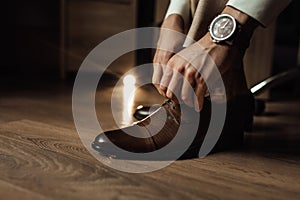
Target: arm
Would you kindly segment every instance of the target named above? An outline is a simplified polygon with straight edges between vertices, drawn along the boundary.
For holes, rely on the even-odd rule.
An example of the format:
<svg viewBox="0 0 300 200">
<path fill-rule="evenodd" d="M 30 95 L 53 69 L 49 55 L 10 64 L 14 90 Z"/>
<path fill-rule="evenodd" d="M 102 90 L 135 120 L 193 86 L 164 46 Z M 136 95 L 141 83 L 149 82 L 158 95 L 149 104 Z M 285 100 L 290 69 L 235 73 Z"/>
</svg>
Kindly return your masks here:
<svg viewBox="0 0 300 200">
<path fill-rule="evenodd" d="M 229 0 L 227 4 L 227 6 L 233 7 L 234 8 L 244 13 L 248 13 L 246 14 L 251 17 L 257 21 L 261 23 L 260 24 L 264 26 L 268 26 L 271 22 L 275 20 L 276 18 L 284 9 L 291 1 L 292 0 Z"/>
<path fill-rule="evenodd" d="M 165 93 L 160 89 L 159 85 L 163 72 L 163 66 L 165 66 L 169 60 L 174 54 L 173 52 L 167 51 L 159 48 L 169 49 L 174 51 L 182 48 L 183 42 L 182 38 L 179 38 L 177 32 L 182 33 L 184 32 L 184 26 L 188 23 L 189 13 L 190 8 L 189 7 L 189 0 L 171 0 L 164 20 L 162 25 L 159 39 L 157 44 L 157 48 L 154 56 L 153 63 L 153 73 L 152 82 L 155 86 L 161 95 L 165 96 Z M 176 32 L 171 32 L 175 30 Z"/>
<path fill-rule="evenodd" d="M 226 96 L 229 101 L 242 94 L 248 93 L 248 90 L 242 66 L 242 61 L 246 50 L 248 46 L 243 44 L 248 44 L 256 27 L 260 25 L 266 26 L 287 6 L 290 1 L 286 0 L 277 0 L 275 5 L 275 0 L 229 0 L 227 5 L 221 13 L 232 15 L 242 26 L 243 34 L 239 34 L 237 42 L 233 45 L 229 45 L 225 43 L 214 43 L 209 33 L 206 33 L 201 39 L 192 45 L 184 49 L 177 54 L 171 57 L 168 62 L 160 79 L 160 84 L 167 87 L 159 87 L 168 98 L 173 99 L 172 91 L 181 91 L 179 98 L 187 105 L 194 108 L 199 112 L 202 108 L 204 96 L 206 93 L 206 85 L 202 78 L 209 76 L 210 67 L 215 65 L 218 69 L 221 75 L 226 91 Z M 180 73 L 185 78 L 181 87 L 179 81 L 173 74 Z M 190 92 L 191 88 L 187 86 L 191 85 L 195 90 Z M 206 59 L 214 61 L 212 63 L 207 63 Z M 193 91 L 196 95 L 196 99 L 193 98 Z M 203 71 L 209 74 L 202 74 Z M 201 72 L 201 78 L 199 73 L 199 72 Z"/>
<path fill-rule="evenodd" d="M 181 16 L 183 20 L 184 25 L 187 26 L 187 25 L 189 21 L 190 5 L 190 1 L 188 0 L 171 0 L 171 1 L 168 8 L 167 12 L 165 16 L 165 20 L 166 19 L 171 15 L 176 14 Z"/>
<path fill-rule="evenodd" d="M 225 86 L 227 99 L 228 100 L 235 98 L 235 97 L 248 92 L 248 90 L 242 67 L 242 62 L 247 45 L 241 45 L 245 48 L 242 49 L 234 45 L 233 46 L 222 43 L 215 43 L 213 42 L 209 33 L 208 33 L 194 44 L 188 47 L 172 57 L 167 64 L 167 68 L 171 71 L 176 71 L 184 75 L 185 81 L 182 86 L 178 86 L 178 80 L 174 79 L 174 77 L 167 75 L 172 73 L 164 73 L 161 84 L 167 86 L 166 96 L 169 98 L 173 98 L 172 91 L 176 91 L 180 87 L 182 100 L 187 106 L 194 107 L 197 111 L 201 110 L 206 89 L 205 82 L 199 77 L 198 73 L 202 71 L 209 71 L 209 66 L 204 62 L 207 57 L 211 58 L 216 66 L 219 70 Z M 281 2 L 280 5 L 274 5 L 276 9 L 271 7 L 271 4 L 266 3 L 272 1 L 274 4 L 274 0 L 255 0 L 251 1 L 237 0 L 233 2 L 243 2 L 241 10 L 236 8 L 237 4 L 230 4 L 234 1 L 231 0 L 222 12 L 233 16 L 242 26 L 244 34 L 239 41 L 241 41 L 246 44 L 250 41 L 252 35 L 257 26 L 261 25 L 266 25 L 277 16 L 286 5 L 288 1 Z M 193 91 L 189 91 L 187 86 L 188 84 L 194 87 L 194 89 L 197 99 L 193 99 Z M 251 10 L 250 8 L 260 7 L 267 6 L 264 8 L 260 8 L 260 11 L 254 15 L 256 11 Z M 249 10 L 243 10 L 243 8 L 249 8 Z M 202 48 L 205 52 L 201 51 Z"/>
</svg>

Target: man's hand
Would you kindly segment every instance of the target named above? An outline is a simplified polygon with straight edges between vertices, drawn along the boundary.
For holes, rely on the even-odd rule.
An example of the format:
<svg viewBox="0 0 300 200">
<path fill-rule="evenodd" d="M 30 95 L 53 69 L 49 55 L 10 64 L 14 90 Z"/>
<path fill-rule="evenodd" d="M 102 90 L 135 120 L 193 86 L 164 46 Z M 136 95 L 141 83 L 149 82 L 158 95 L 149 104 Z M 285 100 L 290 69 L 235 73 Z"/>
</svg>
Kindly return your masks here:
<svg viewBox="0 0 300 200">
<path fill-rule="evenodd" d="M 196 111 L 201 111 L 203 104 L 207 88 L 204 80 L 210 79 L 212 74 L 213 68 L 217 67 L 221 75 L 226 91 L 221 91 L 221 94 L 226 95 L 227 100 L 231 100 L 234 97 L 248 92 L 242 64 L 242 62 L 246 49 L 237 48 L 237 46 L 231 46 L 227 44 L 217 44 L 213 42 L 209 33 L 206 34 L 206 35 L 194 44 L 181 51 L 177 54 L 169 57 L 169 60 L 165 66 L 161 69 L 160 74 L 156 73 L 154 77 L 156 84 L 159 79 L 159 86 L 158 90 L 167 97 L 171 99 L 178 99 L 190 107 L 194 107 Z M 255 28 L 256 28 L 258 24 L 255 20 L 243 13 L 230 7 L 226 7 L 223 12 L 234 16 L 243 27 L 246 34 L 245 40 L 249 41 Z M 180 95 L 175 98 L 174 92 Z"/>
<path fill-rule="evenodd" d="M 182 102 L 191 107 L 194 107 L 196 111 L 201 111 L 203 105 L 205 93 L 208 91 L 204 80 L 207 80 L 211 78 L 214 68 L 218 69 L 223 79 L 227 94 L 227 98 L 229 99 L 237 94 L 247 92 L 246 84 L 242 68 L 242 64 L 243 52 L 240 52 L 237 48 L 226 45 L 215 44 L 208 33 L 196 43 L 186 48 L 171 58 L 164 69 L 164 72 L 160 84 L 160 89 L 165 93 L 168 98 L 175 99 L 174 92 L 180 95 L 177 99 L 179 98 Z"/>
<path fill-rule="evenodd" d="M 153 73 L 152 82 L 155 86 L 160 94 L 166 97 L 166 94 L 160 88 L 160 84 L 161 78 L 164 72 L 164 69 L 170 59 L 178 49 L 182 49 L 183 42 L 183 37 L 178 37 L 179 33 L 183 33 L 184 31 L 184 24 L 183 20 L 181 16 L 176 14 L 172 14 L 165 19 L 162 25 L 162 28 L 157 46 L 158 46 L 153 61 Z M 171 51 L 162 50 L 164 49 L 168 49 Z"/>
</svg>

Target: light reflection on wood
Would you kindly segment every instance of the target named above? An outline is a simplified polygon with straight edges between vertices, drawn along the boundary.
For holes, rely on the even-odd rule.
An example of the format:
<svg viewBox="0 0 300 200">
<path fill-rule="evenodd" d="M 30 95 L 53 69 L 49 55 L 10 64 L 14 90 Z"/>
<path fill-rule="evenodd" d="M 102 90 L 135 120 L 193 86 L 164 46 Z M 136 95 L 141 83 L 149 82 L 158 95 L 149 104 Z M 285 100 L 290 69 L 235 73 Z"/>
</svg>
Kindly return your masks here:
<svg viewBox="0 0 300 200">
<path fill-rule="evenodd" d="M 122 125 L 128 125 L 132 123 L 133 122 L 132 118 L 133 112 L 133 108 L 135 93 L 136 88 L 135 84 L 136 80 L 134 76 L 132 75 L 128 75 L 124 77 L 123 84 L 123 93 L 122 98 L 123 96 L 122 119 Z"/>
</svg>

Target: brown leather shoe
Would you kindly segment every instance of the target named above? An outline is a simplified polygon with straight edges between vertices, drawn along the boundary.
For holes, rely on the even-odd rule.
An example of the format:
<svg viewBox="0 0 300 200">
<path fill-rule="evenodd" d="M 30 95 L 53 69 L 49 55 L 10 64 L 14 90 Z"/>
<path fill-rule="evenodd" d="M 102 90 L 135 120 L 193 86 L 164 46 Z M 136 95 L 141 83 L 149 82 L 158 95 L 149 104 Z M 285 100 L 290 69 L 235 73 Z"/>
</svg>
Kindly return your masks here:
<svg viewBox="0 0 300 200">
<path fill-rule="evenodd" d="M 162 104 L 154 113 L 142 120 L 137 122 L 130 126 L 125 128 L 105 132 L 98 135 L 92 145 L 95 150 L 102 154 L 122 159 L 132 159 L 124 154 L 119 150 L 121 149 L 129 152 L 136 153 L 133 159 L 143 159 L 144 158 L 143 154 L 157 151 L 170 144 L 179 148 L 172 148 L 173 150 L 161 154 L 157 157 L 151 157 L 156 160 L 164 159 L 178 159 L 178 156 L 182 159 L 198 157 L 198 154 L 210 123 L 211 107 L 211 103 L 209 99 L 205 99 L 204 106 L 200 114 L 195 112 L 191 109 L 187 112 L 190 116 L 182 116 L 181 110 L 178 104 L 175 104 L 173 101 L 169 100 Z M 241 96 L 235 99 L 235 101 L 227 102 L 227 109 L 225 123 L 220 137 L 212 152 L 225 150 L 242 145 L 243 139 L 244 126 L 248 121 L 252 119 L 253 103 L 253 98 L 251 94 Z M 196 128 L 197 134 L 192 140 L 189 146 L 182 151 L 184 141 L 188 140 L 195 126 Z M 189 122 L 188 118 L 196 115 L 200 116 L 200 120 L 197 126 Z M 177 133 L 179 128 L 183 133 L 174 142 L 173 140 Z M 117 145 L 120 149 L 116 148 Z"/>
</svg>

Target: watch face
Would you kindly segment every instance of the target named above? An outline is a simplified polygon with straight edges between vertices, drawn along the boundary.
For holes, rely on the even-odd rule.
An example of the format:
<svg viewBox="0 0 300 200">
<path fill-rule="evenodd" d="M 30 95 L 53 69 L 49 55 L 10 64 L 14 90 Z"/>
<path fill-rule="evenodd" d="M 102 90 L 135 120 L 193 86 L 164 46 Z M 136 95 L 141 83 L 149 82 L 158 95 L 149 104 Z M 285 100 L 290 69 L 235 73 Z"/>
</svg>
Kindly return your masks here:
<svg viewBox="0 0 300 200">
<path fill-rule="evenodd" d="M 234 18 L 232 16 L 225 14 L 221 14 L 223 15 L 220 15 L 213 20 L 210 27 L 210 33 L 213 39 L 217 41 L 222 41 L 227 39 L 232 36 L 235 31 L 236 27 L 236 23 Z"/>
</svg>

